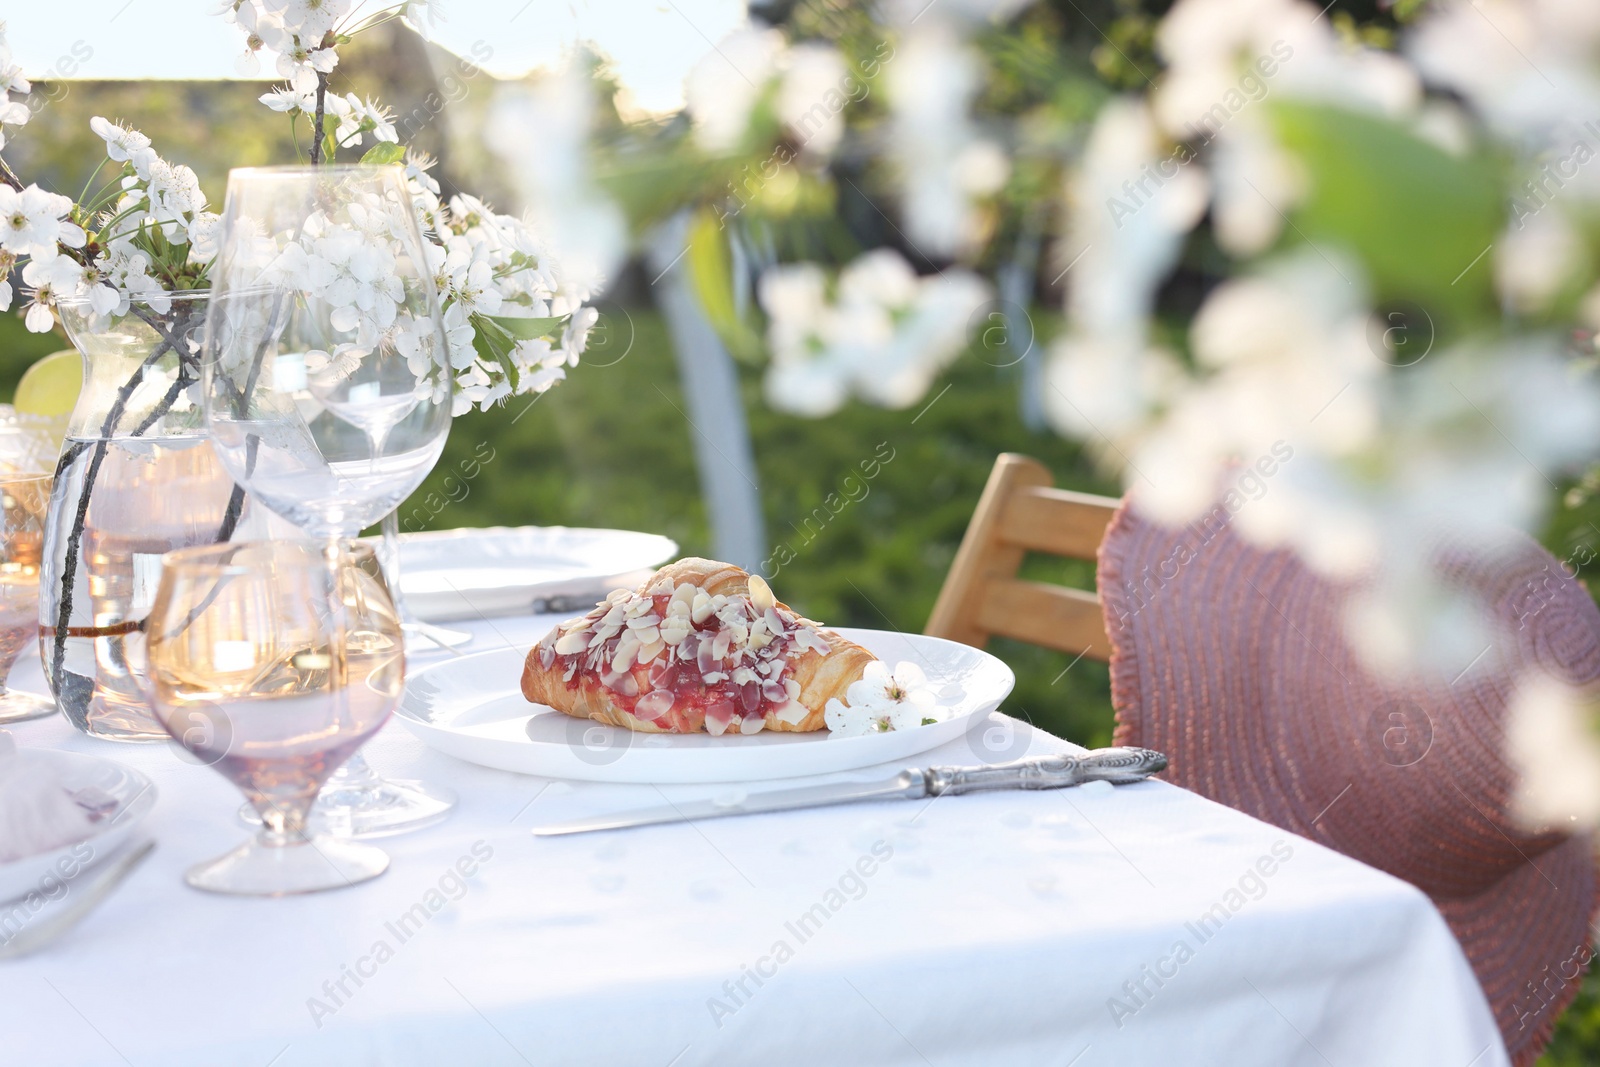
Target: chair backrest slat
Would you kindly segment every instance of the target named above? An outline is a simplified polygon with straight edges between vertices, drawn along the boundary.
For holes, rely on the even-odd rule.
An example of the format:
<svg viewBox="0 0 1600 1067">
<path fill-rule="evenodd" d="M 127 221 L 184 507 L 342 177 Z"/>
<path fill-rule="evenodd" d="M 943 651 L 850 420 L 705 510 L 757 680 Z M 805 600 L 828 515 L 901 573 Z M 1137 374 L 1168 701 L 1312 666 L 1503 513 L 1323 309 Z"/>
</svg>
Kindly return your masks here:
<svg viewBox="0 0 1600 1067">
<path fill-rule="evenodd" d="M 1093 560 L 1118 502 L 1099 496 L 1051 488 L 1026 487 L 1017 490 L 1008 501 L 999 526 L 1000 535 L 1006 543 L 1027 549 L 1076 559 Z"/>
<path fill-rule="evenodd" d="M 1017 579 L 1017 573 L 1028 550 L 1092 561 L 1118 503 L 1115 499 L 1053 488 L 1049 469 L 1027 456 L 1009 453 L 998 457 L 924 632 L 980 647 L 994 634 L 1101 660 L 1110 657 L 1098 598 L 1091 593 Z"/>
<path fill-rule="evenodd" d="M 1093 593 L 1041 583 L 1009 579 L 991 582 L 980 606 L 978 625 L 988 633 L 1091 658 L 1107 659 L 1109 651 L 1100 602 Z"/>
</svg>

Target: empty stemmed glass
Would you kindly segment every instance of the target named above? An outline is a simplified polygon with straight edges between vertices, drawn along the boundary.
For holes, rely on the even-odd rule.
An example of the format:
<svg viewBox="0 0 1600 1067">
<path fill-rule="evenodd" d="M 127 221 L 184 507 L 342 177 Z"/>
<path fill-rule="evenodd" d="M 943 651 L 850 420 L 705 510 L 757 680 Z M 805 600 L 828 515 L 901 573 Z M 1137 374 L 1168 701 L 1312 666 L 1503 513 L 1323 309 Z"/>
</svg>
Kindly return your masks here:
<svg viewBox="0 0 1600 1067">
<path fill-rule="evenodd" d="M 218 544 L 168 553 L 148 625 L 149 680 L 153 709 L 165 729 L 188 751 L 235 782 L 258 812 L 262 827 L 255 839 L 186 873 L 189 885 L 221 893 L 281 895 L 341 887 L 375 877 L 388 868 L 389 857 L 376 847 L 312 832 L 306 818 L 325 780 L 388 720 L 404 683 L 404 649 L 397 616 L 370 546 L 347 542 L 325 550 L 309 542 L 259 541 Z"/>
<path fill-rule="evenodd" d="M 202 361 L 202 391 L 207 425 L 228 472 L 258 501 L 326 543 L 354 536 L 396 508 L 436 464 L 450 427 L 452 385 L 433 277 L 402 169 L 397 166 L 243 168 L 230 173 L 212 278 L 213 294 Z M 315 809 L 320 824 L 359 837 L 405 831 L 437 821 L 456 801 L 446 788 L 378 779 L 358 753 L 330 781 Z"/>
<path fill-rule="evenodd" d="M 20 474 L 0 473 L 0 725 L 51 715 L 57 710 L 54 700 L 44 695 L 10 690 L 4 684 L 19 654 L 38 634 L 40 575 L 44 522 L 53 479 L 49 474 Z"/>
</svg>

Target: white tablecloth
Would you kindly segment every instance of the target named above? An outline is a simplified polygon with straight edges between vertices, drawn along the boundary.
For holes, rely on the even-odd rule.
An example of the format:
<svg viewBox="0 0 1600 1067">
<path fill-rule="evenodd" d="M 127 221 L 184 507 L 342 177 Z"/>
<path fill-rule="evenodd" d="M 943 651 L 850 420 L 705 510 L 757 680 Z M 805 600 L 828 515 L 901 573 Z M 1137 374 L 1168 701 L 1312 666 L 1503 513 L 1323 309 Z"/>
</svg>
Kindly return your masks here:
<svg viewBox="0 0 1600 1067">
<path fill-rule="evenodd" d="M 161 794 L 146 827 L 160 845 L 139 871 L 77 929 L 40 954 L 0 964 L 0 1064 L 286 1067 L 305 1065 L 548 1065 L 837 1064 L 1036 1065 L 1183 1064 L 1491 1067 L 1508 1061 L 1469 966 L 1437 912 L 1417 889 L 1322 847 L 1163 783 L 852 806 L 557 839 L 533 838 L 535 823 L 660 801 L 654 787 L 554 782 L 471 766 L 433 752 L 392 722 L 367 750 L 379 771 L 452 785 L 461 807 L 438 827 L 381 842 L 394 861 L 384 877 L 350 889 L 283 900 L 233 899 L 187 889 L 181 872 L 242 840 L 232 785 L 161 746 L 120 746 L 82 738 L 58 717 L 12 727 L 18 741 L 114 757 L 151 775 Z M 477 647 L 533 641 L 549 618 L 476 623 Z M 928 762 L 977 764 L 984 750 L 961 740 L 931 754 Z M 1033 733 L 1031 752 L 1060 751 L 1066 742 Z M 674 800 L 716 788 L 673 787 Z M 14 680 L 38 683 L 30 660 Z"/>
</svg>

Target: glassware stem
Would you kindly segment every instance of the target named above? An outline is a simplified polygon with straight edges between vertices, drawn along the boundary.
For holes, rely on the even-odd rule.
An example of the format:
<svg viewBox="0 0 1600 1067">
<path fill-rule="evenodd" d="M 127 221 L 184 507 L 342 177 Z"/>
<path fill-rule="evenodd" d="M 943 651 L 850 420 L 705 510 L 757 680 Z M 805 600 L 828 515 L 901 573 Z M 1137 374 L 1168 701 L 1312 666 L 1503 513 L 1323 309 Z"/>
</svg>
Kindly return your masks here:
<svg viewBox="0 0 1600 1067">
<path fill-rule="evenodd" d="M 418 638 L 443 649 L 454 649 L 469 643 L 473 638 L 472 633 L 438 626 L 412 618 L 401 591 L 401 563 L 397 509 L 384 517 L 381 524 L 382 540 L 379 557 L 391 595 L 402 621 L 402 629 L 408 639 Z"/>
</svg>

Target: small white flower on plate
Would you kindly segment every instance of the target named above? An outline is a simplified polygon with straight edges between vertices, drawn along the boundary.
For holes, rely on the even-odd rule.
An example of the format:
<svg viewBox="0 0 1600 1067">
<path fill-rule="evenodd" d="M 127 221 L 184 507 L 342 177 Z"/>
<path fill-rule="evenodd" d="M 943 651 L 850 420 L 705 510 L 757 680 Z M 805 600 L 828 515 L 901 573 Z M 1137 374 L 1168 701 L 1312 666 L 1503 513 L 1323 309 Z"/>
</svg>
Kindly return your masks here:
<svg viewBox="0 0 1600 1067">
<path fill-rule="evenodd" d="M 914 663 L 902 661 L 892 671 L 881 661 L 875 660 L 868 664 L 861 679 L 850 686 L 846 693 L 846 703 L 831 697 L 825 708 L 825 722 L 834 737 L 842 737 L 909 729 L 941 720 L 948 716 L 949 709 L 940 705 L 938 693 L 929 685 L 923 671 Z"/>
</svg>

